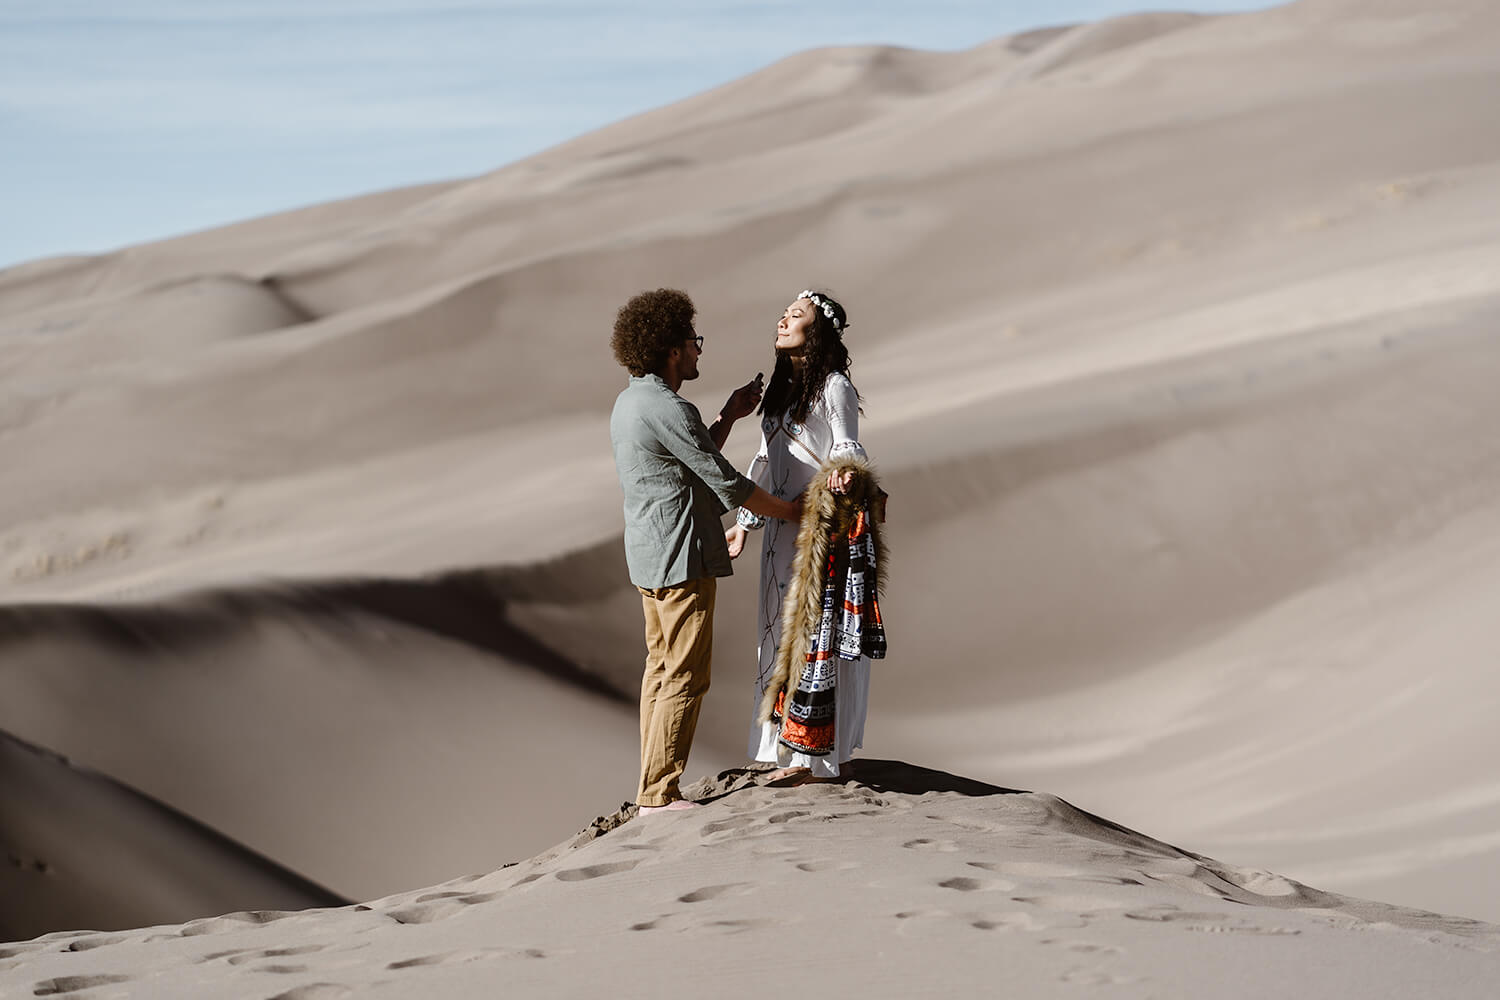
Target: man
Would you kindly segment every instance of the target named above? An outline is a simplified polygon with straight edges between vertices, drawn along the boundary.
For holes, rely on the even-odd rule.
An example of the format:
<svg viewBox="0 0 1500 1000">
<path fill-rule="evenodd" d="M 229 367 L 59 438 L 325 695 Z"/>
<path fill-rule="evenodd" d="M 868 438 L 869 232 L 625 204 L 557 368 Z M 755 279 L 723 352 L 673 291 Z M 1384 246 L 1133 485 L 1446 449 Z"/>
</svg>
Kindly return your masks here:
<svg viewBox="0 0 1500 1000">
<path fill-rule="evenodd" d="M 611 342 L 615 357 L 632 375 L 616 401 L 610 423 L 613 451 L 624 496 L 625 546 L 630 578 L 642 595 L 647 651 L 641 698 L 641 771 L 637 799 L 641 814 L 696 805 L 682 798 L 679 787 L 711 671 L 712 630 L 717 578 L 733 573 L 720 517 L 740 505 L 760 515 L 792 520 L 800 518 L 802 500 L 779 500 L 736 471 L 720 452 L 734 421 L 753 412 L 761 397 L 761 376 L 732 393 L 712 428 L 706 428 L 696 407 L 677 394 L 683 382 L 698 378 L 703 339 L 693 329 L 694 306 L 687 294 L 670 288 L 637 294 L 618 311 Z"/>
</svg>

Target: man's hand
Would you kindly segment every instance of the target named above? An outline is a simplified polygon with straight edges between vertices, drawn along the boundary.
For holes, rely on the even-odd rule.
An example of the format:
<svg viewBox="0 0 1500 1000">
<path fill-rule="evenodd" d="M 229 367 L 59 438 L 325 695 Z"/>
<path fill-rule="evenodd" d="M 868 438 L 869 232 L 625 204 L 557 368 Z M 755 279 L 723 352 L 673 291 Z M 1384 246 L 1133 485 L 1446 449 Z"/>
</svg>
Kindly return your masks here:
<svg viewBox="0 0 1500 1000">
<path fill-rule="evenodd" d="M 724 532 L 730 558 L 736 558 L 742 553 L 747 536 L 747 529 L 737 523 Z"/>
<path fill-rule="evenodd" d="M 788 502 L 792 505 L 787 517 L 782 519 L 795 523 L 800 523 L 803 515 L 806 496 L 803 492 Z"/>
<path fill-rule="evenodd" d="M 720 412 L 720 419 L 734 421 L 752 414 L 759 404 L 763 394 L 764 373 L 757 373 L 756 377 L 733 392 Z"/>
</svg>

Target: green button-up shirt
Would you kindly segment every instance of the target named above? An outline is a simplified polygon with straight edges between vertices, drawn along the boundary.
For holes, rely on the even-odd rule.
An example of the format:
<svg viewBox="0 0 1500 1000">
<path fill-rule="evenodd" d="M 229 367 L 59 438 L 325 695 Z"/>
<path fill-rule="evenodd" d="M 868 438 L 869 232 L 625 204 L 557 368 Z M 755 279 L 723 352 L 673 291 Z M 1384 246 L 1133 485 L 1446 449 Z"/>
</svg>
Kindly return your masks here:
<svg viewBox="0 0 1500 1000">
<path fill-rule="evenodd" d="M 713 443 L 696 407 L 671 390 L 658 375 L 634 376 L 616 400 L 609 426 L 616 465 L 624 496 L 625 544 L 627 563 L 632 584 L 648 589 L 679 585 L 689 580 L 732 575 L 732 566 L 719 517 L 746 501 L 755 489 L 753 482 L 733 468 Z"/>
</svg>

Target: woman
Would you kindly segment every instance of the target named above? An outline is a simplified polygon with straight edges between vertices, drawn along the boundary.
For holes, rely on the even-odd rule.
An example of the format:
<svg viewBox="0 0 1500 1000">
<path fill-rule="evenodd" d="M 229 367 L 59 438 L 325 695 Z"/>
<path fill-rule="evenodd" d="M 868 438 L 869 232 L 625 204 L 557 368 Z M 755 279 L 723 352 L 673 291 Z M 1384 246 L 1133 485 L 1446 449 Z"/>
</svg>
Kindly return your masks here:
<svg viewBox="0 0 1500 1000">
<path fill-rule="evenodd" d="M 831 458 L 867 458 L 858 438 L 859 396 L 848 376 L 849 355 L 842 338 L 848 322 L 844 308 L 825 293 L 808 290 L 787 307 L 776 328 L 776 364 L 760 408 L 762 440 L 746 476 L 778 498 L 789 499 L 801 495 L 824 462 Z M 763 533 L 758 616 L 758 669 L 749 745 L 752 760 L 785 764 L 776 777 L 807 771 L 814 778 L 836 778 L 846 773 L 844 766 L 862 744 L 869 685 L 869 658 L 838 661 L 834 752 L 824 757 L 778 749 L 778 724 L 760 721 L 760 705 L 775 668 L 784 596 L 791 577 L 798 523 L 761 518 L 742 508 L 726 535 L 731 556 L 740 555 L 750 529 Z M 837 493 L 849 486 L 848 472 L 841 481 L 831 473 L 828 488 Z"/>
</svg>

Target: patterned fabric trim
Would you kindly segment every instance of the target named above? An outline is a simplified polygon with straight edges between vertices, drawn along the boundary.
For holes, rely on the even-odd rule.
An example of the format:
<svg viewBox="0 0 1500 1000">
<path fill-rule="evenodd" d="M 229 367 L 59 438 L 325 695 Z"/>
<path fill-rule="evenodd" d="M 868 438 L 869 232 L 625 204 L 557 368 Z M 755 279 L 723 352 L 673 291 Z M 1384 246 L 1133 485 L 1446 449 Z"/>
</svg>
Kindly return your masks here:
<svg viewBox="0 0 1500 1000">
<path fill-rule="evenodd" d="M 831 446 L 828 460 L 847 458 L 867 459 L 868 457 L 862 445 L 857 441 L 839 441 Z"/>
<path fill-rule="evenodd" d="M 832 535 L 824 581 L 821 618 L 810 640 L 803 668 L 789 700 L 784 691 L 778 696 L 772 718 L 780 722 L 779 742 L 797 752 L 813 756 L 826 756 L 835 750 L 838 659 L 856 660 L 863 656 L 875 659 L 886 656 L 886 639 L 874 588 L 867 585 L 877 571 L 874 538 L 868 527 L 869 505 L 860 510 L 844 544 L 837 534 Z"/>
<path fill-rule="evenodd" d="M 755 514 L 746 508 L 741 507 L 736 510 L 736 522 L 748 530 L 759 530 L 766 525 L 768 518 Z"/>
</svg>

